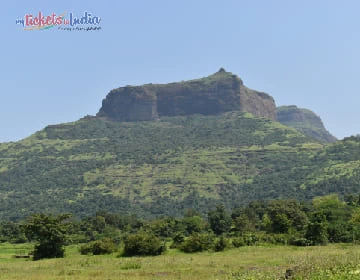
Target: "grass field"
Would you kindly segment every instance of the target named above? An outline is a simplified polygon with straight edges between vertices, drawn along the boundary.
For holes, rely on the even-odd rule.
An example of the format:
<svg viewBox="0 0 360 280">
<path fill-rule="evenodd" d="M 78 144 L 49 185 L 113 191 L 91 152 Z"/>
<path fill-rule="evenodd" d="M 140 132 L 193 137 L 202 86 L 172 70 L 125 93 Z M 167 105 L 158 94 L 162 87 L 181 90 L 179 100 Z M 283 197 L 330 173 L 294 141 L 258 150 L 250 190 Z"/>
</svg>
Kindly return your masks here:
<svg viewBox="0 0 360 280">
<path fill-rule="evenodd" d="M 261 247 L 244 247 L 216 253 L 210 252 L 191 254 L 180 253 L 176 250 L 168 250 L 165 255 L 152 257 L 118 258 L 117 254 L 102 256 L 84 256 L 80 255 L 76 246 L 66 247 L 66 258 L 35 261 L 27 259 L 15 259 L 14 255 L 30 251 L 29 245 L 21 245 L 1 244 L 0 249 L 0 279 L 109 279 L 197 279 L 228 279 L 232 280 L 249 279 L 282 279 L 287 269 L 292 269 L 294 273 L 293 279 L 360 279 L 360 246 L 350 245 L 332 245 L 321 247 L 291 247 L 283 246 Z"/>
</svg>

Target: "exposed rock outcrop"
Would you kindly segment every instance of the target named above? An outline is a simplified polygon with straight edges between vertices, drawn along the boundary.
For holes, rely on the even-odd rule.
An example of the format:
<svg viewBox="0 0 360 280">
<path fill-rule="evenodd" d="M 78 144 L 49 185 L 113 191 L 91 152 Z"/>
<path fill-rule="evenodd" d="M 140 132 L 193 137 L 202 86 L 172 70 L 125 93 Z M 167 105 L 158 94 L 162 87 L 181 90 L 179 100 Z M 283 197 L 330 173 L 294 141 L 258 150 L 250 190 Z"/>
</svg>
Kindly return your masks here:
<svg viewBox="0 0 360 280">
<path fill-rule="evenodd" d="M 265 117 L 274 120 L 276 119 L 276 106 L 273 98 L 265 93 L 252 90 L 243 85 L 243 81 L 237 76 L 221 68 L 218 72 L 207 77 L 188 81 L 165 84 L 148 84 L 140 86 L 130 86 L 122 87 L 112 90 L 102 102 L 102 107 L 96 116 L 106 117 L 113 120 L 120 121 L 137 121 L 152 120 L 162 116 L 172 116 L 198 114 L 209 115 L 213 115 L 229 111 L 239 110 L 248 112 L 258 117 Z"/>
<path fill-rule="evenodd" d="M 281 106 L 277 108 L 277 121 L 283 124 L 294 128 L 308 136 L 316 139 L 322 142 L 329 143 L 338 140 L 326 130 L 320 117 L 310 110 L 306 109 L 300 108 L 294 105 L 289 106 Z"/>
</svg>

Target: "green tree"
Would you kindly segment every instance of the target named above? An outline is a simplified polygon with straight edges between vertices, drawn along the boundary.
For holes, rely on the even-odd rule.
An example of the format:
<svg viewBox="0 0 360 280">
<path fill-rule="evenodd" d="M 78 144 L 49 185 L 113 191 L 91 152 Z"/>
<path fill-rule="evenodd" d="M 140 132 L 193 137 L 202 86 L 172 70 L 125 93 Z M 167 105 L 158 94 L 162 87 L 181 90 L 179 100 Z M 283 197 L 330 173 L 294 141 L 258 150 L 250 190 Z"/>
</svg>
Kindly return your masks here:
<svg viewBox="0 0 360 280">
<path fill-rule="evenodd" d="M 211 228 L 216 235 L 220 235 L 228 232 L 230 229 L 232 221 L 230 216 L 226 211 L 224 205 L 217 205 L 215 210 L 208 213 L 208 220 Z"/>
<path fill-rule="evenodd" d="M 238 217 L 237 216 L 233 222 L 236 230 L 240 232 L 241 233 L 249 232 L 253 232 L 255 231 L 255 227 L 250 221 L 247 215 L 245 214 L 240 214 Z"/>
<path fill-rule="evenodd" d="M 19 224 L 9 221 L 4 221 L 0 223 L 0 242 L 20 243 L 24 243 L 27 241 L 26 237 L 22 228 Z"/>
<path fill-rule="evenodd" d="M 360 207 L 358 207 L 354 209 L 351 216 L 350 223 L 352 225 L 353 229 L 353 241 L 358 240 L 360 239 Z"/>
<path fill-rule="evenodd" d="M 261 221 L 262 228 L 268 232 L 271 232 L 272 228 L 272 222 L 268 214 L 266 213 L 265 213 L 262 218 L 262 223 Z"/>
<path fill-rule="evenodd" d="M 150 231 L 154 233 L 156 236 L 164 238 L 173 236 L 177 229 L 179 223 L 175 218 L 171 217 L 167 217 L 162 219 L 157 219 L 150 222 L 149 227 L 150 227 Z"/>
<path fill-rule="evenodd" d="M 328 240 L 328 223 L 326 219 L 326 215 L 322 212 L 317 212 L 312 214 L 312 216 L 310 221 L 307 227 L 307 230 L 305 236 L 311 243 L 313 245 L 323 245 L 327 244 Z"/>
<path fill-rule="evenodd" d="M 29 240 L 38 242 L 37 243 L 34 248 L 34 254 L 33 259 L 37 260 L 45 258 L 60 258 L 64 256 L 64 246 L 66 242 L 66 235 L 69 224 L 67 221 L 71 216 L 70 214 L 64 214 L 54 217 L 56 216 L 41 214 L 35 214 L 29 218 L 24 226 L 25 233 Z"/>
<path fill-rule="evenodd" d="M 273 219 L 272 224 L 273 232 L 276 233 L 287 233 L 290 229 L 292 222 L 292 221 L 288 219 L 287 215 L 283 213 L 279 214 L 276 214 L 274 218 Z"/>
<path fill-rule="evenodd" d="M 327 230 L 328 234 L 328 238 L 329 242 L 348 242 L 352 240 L 353 230 L 349 221 L 351 218 L 351 206 L 340 200 L 337 194 L 328 195 L 319 197 L 315 197 L 312 202 L 316 213 L 316 211 L 321 212 L 326 216 L 326 220 L 328 224 Z"/>
<path fill-rule="evenodd" d="M 308 219 L 305 213 L 301 209 L 300 204 L 296 200 L 291 199 L 287 200 L 276 200 L 270 201 L 266 209 L 268 216 L 271 221 L 271 232 L 278 233 L 287 233 L 292 228 L 299 231 L 303 229 L 307 223 Z"/>
<path fill-rule="evenodd" d="M 199 216 L 194 216 L 190 217 L 184 217 L 181 222 L 183 224 L 187 234 L 191 234 L 194 232 L 201 232 L 204 227 L 203 223 L 203 219 Z"/>
</svg>

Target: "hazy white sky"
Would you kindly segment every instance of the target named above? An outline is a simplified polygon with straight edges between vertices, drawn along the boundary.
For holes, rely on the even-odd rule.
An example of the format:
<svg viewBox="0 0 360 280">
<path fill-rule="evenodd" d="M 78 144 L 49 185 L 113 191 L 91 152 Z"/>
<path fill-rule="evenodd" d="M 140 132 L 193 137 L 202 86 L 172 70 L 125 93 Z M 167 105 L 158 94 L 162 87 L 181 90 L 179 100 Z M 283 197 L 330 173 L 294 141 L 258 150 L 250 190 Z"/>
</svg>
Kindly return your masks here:
<svg viewBox="0 0 360 280">
<path fill-rule="evenodd" d="M 88 114 L 95 115 L 101 106 L 101 101 L 111 89 L 121 86 L 148 83 L 164 83 L 202 77 L 214 73 L 221 67 L 240 76 L 248 87 L 267 92 L 274 97 L 277 105 L 295 105 L 313 110 L 320 116 L 328 130 L 339 138 L 360 133 L 358 122 L 360 118 L 359 76 L 360 54 L 360 1 L 307 0 L 299 1 L 277 0 L 235 0 L 231 1 L 191 0 L 80 1 L 34 1 L 2 1 L 0 5 L 2 13 L 1 42 L 0 109 L 0 141 L 15 141 L 26 137 L 50 124 L 74 121 Z M 16 23 L 16 19 L 23 18 L 25 14 L 53 14 L 72 13 L 81 17 L 85 10 L 101 18 L 101 31 L 66 31 L 53 28 L 46 30 L 26 31 Z"/>
</svg>

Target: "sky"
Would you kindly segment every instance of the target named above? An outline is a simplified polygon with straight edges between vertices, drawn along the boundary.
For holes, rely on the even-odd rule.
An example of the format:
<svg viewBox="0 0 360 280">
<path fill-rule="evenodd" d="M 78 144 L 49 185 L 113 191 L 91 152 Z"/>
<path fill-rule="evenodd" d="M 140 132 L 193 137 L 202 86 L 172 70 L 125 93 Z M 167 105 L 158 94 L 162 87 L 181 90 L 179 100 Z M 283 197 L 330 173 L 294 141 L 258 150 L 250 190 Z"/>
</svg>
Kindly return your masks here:
<svg viewBox="0 0 360 280">
<path fill-rule="evenodd" d="M 220 67 L 239 76 L 248 87 L 265 92 L 273 96 L 277 105 L 294 105 L 312 110 L 321 117 L 327 129 L 339 139 L 359 133 L 360 106 L 359 76 L 360 54 L 360 1 L 306 0 L 299 1 L 277 0 L 181 0 L 83 1 L 39 1 L 15 1 L 0 1 L 2 16 L 0 55 L 0 142 L 16 141 L 25 138 L 49 125 L 74 121 L 86 115 L 95 115 L 101 106 L 102 101 L 110 90 L 124 85 L 140 85 L 146 83 L 165 83 L 203 77 L 218 71 Z M 101 19 L 99 26 L 101 30 L 79 31 L 58 30 L 58 26 L 44 30 L 26 30 L 16 22 L 27 14 L 35 16 L 40 12 L 44 15 L 71 13 L 79 18 L 86 12 Z"/>
</svg>

